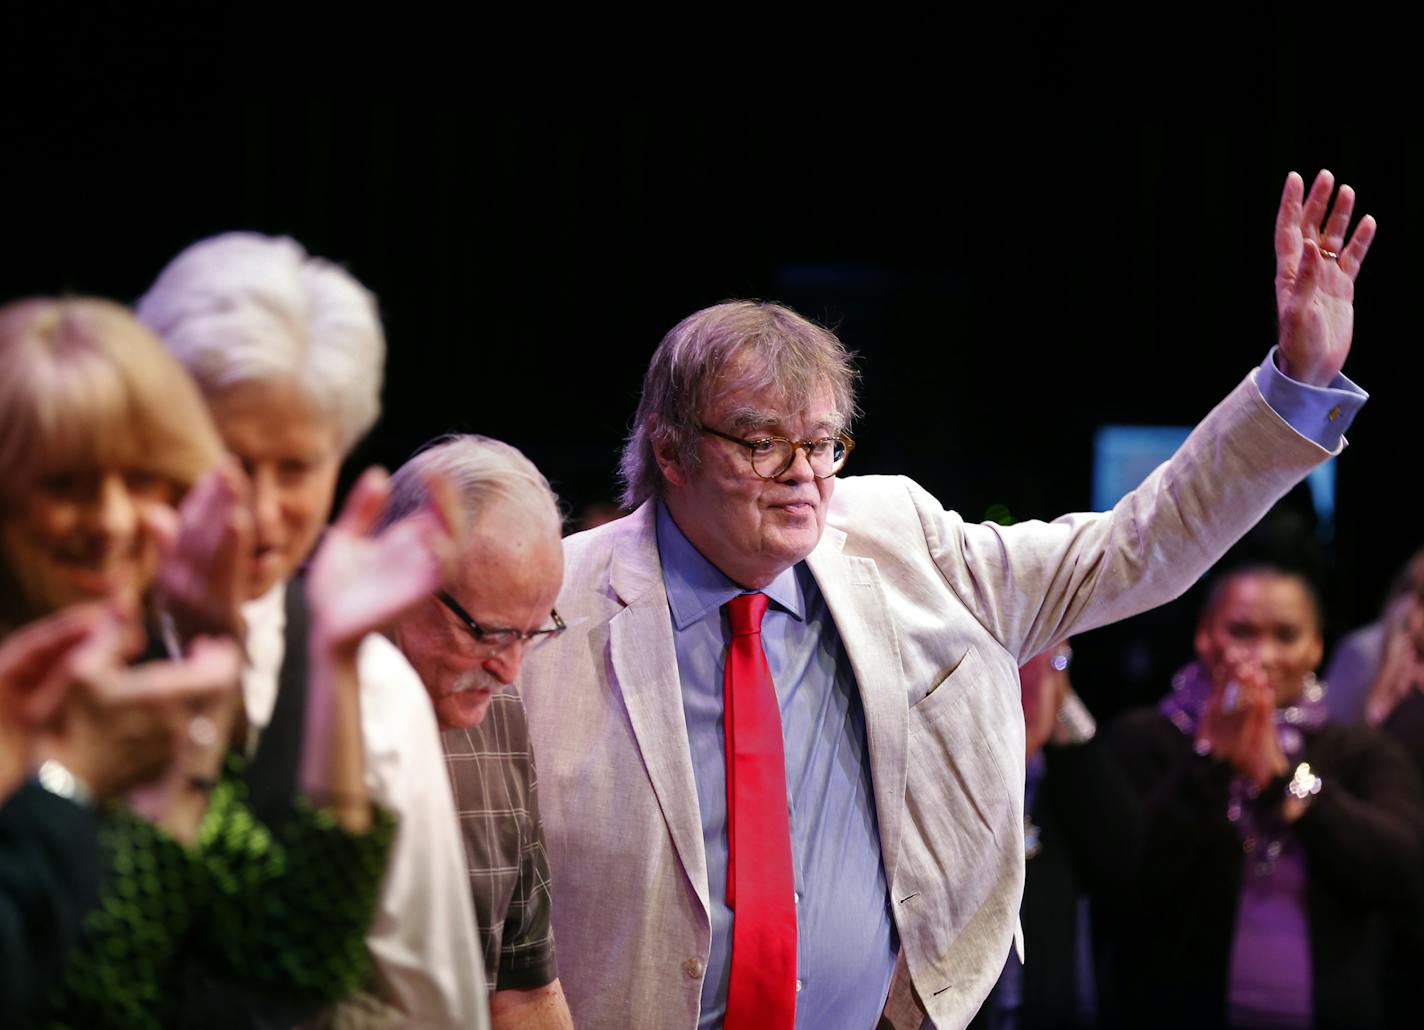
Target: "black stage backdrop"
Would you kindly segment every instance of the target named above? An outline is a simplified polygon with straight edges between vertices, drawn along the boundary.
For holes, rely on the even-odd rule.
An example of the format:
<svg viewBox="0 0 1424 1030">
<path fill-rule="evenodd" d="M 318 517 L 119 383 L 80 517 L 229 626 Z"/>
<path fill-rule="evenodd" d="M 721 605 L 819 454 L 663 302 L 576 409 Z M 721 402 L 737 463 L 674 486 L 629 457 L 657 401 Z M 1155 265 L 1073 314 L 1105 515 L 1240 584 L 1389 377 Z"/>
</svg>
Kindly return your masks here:
<svg viewBox="0 0 1424 1030">
<path fill-rule="evenodd" d="M 1248 68 L 1242 93 L 1163 101 L 1134 78 L 1153 62 L 1149 51 L 1099 92 L 1073 89 L 1073 65 L 1043 34 L 1015 72 L 982 60 L 862 95 L 847 87 L 845 66 L 719 97 L 673 98 L 664 87 L 668 69 L 607 79 L 565 67 L 559 89 L 526 91 L 493 67 L 467 78 L 459 64 L 436 69 L 428 86 L 382 97 L 392 67 L 312 88 L 200 88 L 226 61 L 250 80 L 267 66 L 218 31 L 145 24 L 95 27 L 84 21 L 6 69 L 0 188 L 6 207 L 0 298 L 55 292 L 96 293 L 132 302 L 170 256 L 197 238 L 235 227 L 294 236 L 314 253 L 341 262 L 378 295 L 389 341 L 384 417 L 352 462 L 398 464 L 430 436 L 458 429 L 492 434 L 522 447 L 547 473 L 572 514 L 617 495 L 613 472 L 648 357 L 662 334 L 685 313 L 728 297 L 778 298 L 835 327 L 861 358 L 864 415 L 850 472 L 908 473 L 970 519 L 1006 508 L 1016 518 L 1048 517 L 1089 505 L 1093 430 L 1102 423 L 1193 423 L 1262 357 L 1274 339 L 1272 222 L 1284 173 L 1331 167 L 1382 225 L 1358 288 L 1356 346 L 1346 370 L 1373 394 L 1338 465 L 1339 511 L 1322 560 L 1332 636 L 1373 616 L 1390 573 L 1424 538 L 1409 499 L 1418 465 L 1421 356 L 1416 330 L 1424 218 L 1424 131 L 1374 117 L 1366 125 L 1319 105 L 1300 29 L 1255 34 L 1232 51 Z M 1081 641 L 1080 689 L 1108 705 L 1161 692 L 1164 671 L 1189 656 L 1192 599 L 1165 612 Z M 183 58 L 135 79 L 135 69 L 166 48 Z"/>
</svg>

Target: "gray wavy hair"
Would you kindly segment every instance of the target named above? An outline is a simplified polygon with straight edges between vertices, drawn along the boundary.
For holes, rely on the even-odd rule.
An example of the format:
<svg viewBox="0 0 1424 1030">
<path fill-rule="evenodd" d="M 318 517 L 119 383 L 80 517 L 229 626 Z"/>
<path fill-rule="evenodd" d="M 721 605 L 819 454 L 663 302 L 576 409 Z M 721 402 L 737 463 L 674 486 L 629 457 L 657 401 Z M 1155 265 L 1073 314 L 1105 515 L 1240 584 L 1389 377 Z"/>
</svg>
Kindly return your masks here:
<svg viewBox="0 0 1424 1030">
<path fill-rule="evenodd" d="M 348 452 L 378 419 L 386 345 L 374 297 L 342 267 L 309 255 L 297 241 L 246 232 L 230 232 L 197 242 L 171 260 L 136 306 L 137 317 L 150 327 L 209 394 L 249 380 L 288 380 L 297 384 L 335 426 L 343 453 Z"/>
<path fill-rule="evenodd" d="M 701 310 L 680 321 L 661 341 L 645 375 L 639 407 L 620 462 L 624 506 L 630 509 L 663 492 L 664 482 L 655 451 L 671 446 L 685 467 L 696 468 L 700 418 L 704 410 L 728 393 L 771 390 L 786 415 L 802 410 L 821 389 L 829 389 L 844 430 L 848 430 L 856 411 L 854 357 L 831 330 L 814 323 L 784 305 L 736 299 Z"/>
</svg>

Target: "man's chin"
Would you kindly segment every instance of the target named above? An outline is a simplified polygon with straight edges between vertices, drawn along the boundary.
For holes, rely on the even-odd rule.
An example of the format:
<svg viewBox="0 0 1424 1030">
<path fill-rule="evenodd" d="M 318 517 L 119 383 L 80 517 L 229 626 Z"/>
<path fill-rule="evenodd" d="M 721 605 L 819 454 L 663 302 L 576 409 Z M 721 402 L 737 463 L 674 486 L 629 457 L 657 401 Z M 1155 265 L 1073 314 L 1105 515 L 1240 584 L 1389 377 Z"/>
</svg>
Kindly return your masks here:
<svg viewBox="0 0 1424 1030">
<path fill-rule="evenodd" d="M 812 521 L 810 524 L 792 531 L 781 533 L 771 541 L 772 545 L 768 551 L 788 566 L 793 565 L 809 556 L 818 544 L 821 536 L 821 527 Z"/>
<path fill-rule="evenodd" d="M 436 706 L 436 712 L 441 730 L 472 728 L 483 721 L 490 707 L 493 691 L 488 688 L 476 688 L 445 695 Z"/>
</svg>

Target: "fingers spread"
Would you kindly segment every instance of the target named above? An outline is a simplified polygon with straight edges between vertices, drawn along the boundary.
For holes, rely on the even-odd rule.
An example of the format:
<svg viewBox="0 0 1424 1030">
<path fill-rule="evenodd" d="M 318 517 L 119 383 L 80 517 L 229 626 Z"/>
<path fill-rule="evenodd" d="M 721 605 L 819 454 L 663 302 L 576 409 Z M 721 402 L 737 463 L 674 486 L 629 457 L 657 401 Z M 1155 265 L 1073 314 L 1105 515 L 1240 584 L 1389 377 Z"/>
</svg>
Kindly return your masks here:
<svg viewBox="0 0 1424 1030">
<path fill-rule="evenodd" d="M 1340 254 L 1338 261 L 1341 268 L 1352 280 L 1356 278 L 1376 233 L 1377 223 L 1372 216 L 1366 215 L 1358 224 L 1348 244 Z"/>
<path fill-rule="evenodd" d="M 180 507 L 180 549 L 206 565 L 221 549 L 221 543 L 234 513 L 239 488 L 231 479 L 230 471 L 220 466 L 203 475 Z"/>
<path fill-rule="evenodd" d="M 445 532 L 453 539 L 462 539 L 465 528 L 464 509 L 457 499 L 454 488 L 446 477 L 432 470 L 423 474 L 424 500 L 422 507 L 439 520 Z"/>
<path fill-rule="evenodd" d="M 1292 271 L 1299 252 L 1301 209 L 1304 188 L 1302 178 L 1293 170 L 1288 175 L 1283 189 L 1277 216 L 1275 234 L 1275 247 L 1278 261 L 1288 264 Z"/>
<path fill-rule="evenodd" d="M 22 689 L 36 682 L 47 674 L 52 665 L 93 630 L 108 614 L 108 606 L 101 602 L 90 602 L 68 607 L 53 615 L 23 627 L 14 633 L 0 645 L 0 680 Z"/>
<path fill-rule="evenodd" d="M 49 721 L 65 703 L 74 688 L 84 689 L 103 680 L 108 670 L 118 667 L 123 656 L 126 634 L 125 622 L 110 612 L 103 617 L 90 624 L 84 634 L 47 672 L 45 678 L 29 695 L 22 710 L 26 720 L 36 725 Z"/>
<path fill-rule="evenodd" d="M 382 468 L 374 465 L 363 473 L 353 488 L 335 524 L 343 530 L 359 536 L 368 535 L 379 517 L 389 497 L 389 474 Z"/>
<path fill-rule="evenodd" d="M 224 547 L 231 545 L 238 547 L 238 556 L 244 556 L 249 552 L 254 531 L 254 522 L 251 507 L 251 489 L 248 480 L 235 460 L 230 456 L 217 468 L 222 480 L 225 503 L 221 510 L 225 532 L 223 543 Z"/>
<path fill-rule="evenodd" d="M 397 523 L 381 536 L 378 544 L 379 552 L 373 556 L 374 562 L 386 566 L 393 581 L 410 581 L 410 590 L 421 596 L 439 589 L 452 548 L 452 542 L 442 526 L 429 513 L 422 511 Z"/>
<path fill-rule="evenodd" d="M 171 560 L 176 551 L 180 528 L 180 520 L 177 512 L 167 505 L 154 503 L 143 506 L 142 514 L 145 529 L 157 544 L 160 560 L 165 562 Z"/>
<path fill-rule="evenodd" d="M 412 523 L 418 535 L 421 546 L 434 562 L 442 579 L 454 576 L 457 570 L 458 548 L 450 520 L 445 516 L 445 512 L 427 505 L 406 521 Z"/>
<path fill-rule="evenodd" d="M 198 638 L 190 648 L 188 655 L 178 660 L 150 662 L 124 671 L 121 681 L 106 686 L 105 699 L 113 703 L 134 704 L 195 701 L 222 694 L 235 687 L 240 676 L 241 662 L 240 652 L 235 642 L 225 638 Z"/>
<path fill-rule="evenodd" d="M 1353 189 L 1348 184 L 1342 184 L 1337 192 L 1335 202 L 1322 235 L 1322 245 L 1327 249 L 1338 253 L 1342 248 L 1353 211 L 1355 196 Z"/>
<path fill-rule="evenodd" d="M 1324 222 L 1334 184 L 1333 174 L 1323 168 L 1318 174 L 1305 201 L 1302 212 L 1300 227 L 1303 234 L 1308 238 L 1314 240 L 1319 239 L 1319 228 Z"/>
</svg>

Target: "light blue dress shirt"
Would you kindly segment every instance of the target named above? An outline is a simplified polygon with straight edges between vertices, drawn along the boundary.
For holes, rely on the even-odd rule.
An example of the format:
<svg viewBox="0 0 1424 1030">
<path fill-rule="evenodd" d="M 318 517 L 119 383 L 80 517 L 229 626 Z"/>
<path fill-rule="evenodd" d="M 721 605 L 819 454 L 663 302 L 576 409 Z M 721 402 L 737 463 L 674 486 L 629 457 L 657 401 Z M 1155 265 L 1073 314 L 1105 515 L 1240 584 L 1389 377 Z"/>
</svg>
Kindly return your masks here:
<svg viewBox="0 0 1424 1030">
<path fill-rule="evenodd" d="M 898 944 L 892 921 L 870 773 L 864 717 L 856 683 L 840 637 L 817 585 L 804 562 L 782 573 L 762 591 L 771 599 L 762 627 L 764 647 L 778 698 L 784 737 L 795 889 L 797 893 L 798 963 L 797 1026 L 802 1029 L 875 1026 L 889 990 Z M 707 861 L 712 943 L 702 992 L 700 1028 L 721 1027 L 730 976 L 732 913 L 725 903 L 728 850 L 722 693 L 724 657 L 731 637 L 722 605 L 743 591 L 690 545 L 662 504 L 658 504 L 657 539 L 673 624 L 677 660 Z"/>
<path fill-rule="evenodd" d="M 797 1028 L 869 1028 L 876 1025 L 888 992 L 898 946 L 882 859 L 862 706 L 843 643 L 812 575 L 803 561 L 782 574 L 762 590 L 772 599 L 763 622 L 763 642 L 779 702 L 784 737 L 798 929 Z M 744 591 L 695 550 L 660 502 L 657 514 L 657 538 L 670 611 L 708 869 L 712 941 L 701 998 L 700 1028 L 722 1026 L 730 975 L 732 914 L 726 904 L 727 818 L 722 697 L 724 660 L 731 634 L 721 606 Z M 1301 434 L 1333 452 L 1368 395 L 1342 374 L 1324 389 L 1297 382 L 1278 371 L 1274 347 L 1263 362 L 1256 382 L 1266 402 Z"/>
<path fill-rule="evenodd" d="M 1277 347 L 1273 347 L 1262 363 L 1257 385 L 1267 403 L 1299 433 L 1331 452 L 1337 449 L 1344 434 L 1369 395 L 1343 374 L 1337 374 L 1327 387 L 1314 387 L 1289 378 L 1276 367 Z"/>
</svg>

